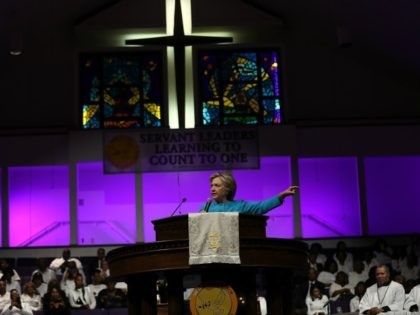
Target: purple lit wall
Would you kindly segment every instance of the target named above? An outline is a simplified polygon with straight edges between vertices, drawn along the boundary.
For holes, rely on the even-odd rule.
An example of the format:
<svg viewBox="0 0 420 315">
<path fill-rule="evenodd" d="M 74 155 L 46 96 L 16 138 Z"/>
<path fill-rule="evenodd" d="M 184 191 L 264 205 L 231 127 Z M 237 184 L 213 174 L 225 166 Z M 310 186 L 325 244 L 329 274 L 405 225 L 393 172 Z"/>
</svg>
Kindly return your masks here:
<svg viewBox="0 0 420 315">
<path fill-rule="evenodd" d="M 3 201 L 2 198 L 2 194 L 0 194 L 0 243 L 1 245 L 3 240 L 2 237 L 3 233 L 2 228 L 2 219 L 3 215 L 2 211 L 2 205 Z M 0 180 L 0 191 L 4 191 L 2 189 L 2 183 Z M 0 178 L 2 178 L 2 171 L 0 168 Z"/>
<path fill-rule="evenodd" d="M 361 236 L 361 227 L 360 204 L 359 199 L 357 159 L 352 157 L 339 157 L 335 158 L 302 158 L 298 160 L 299 170 L 302 234 L 304 238 L 321 237 Z"/>
<path fill-rule="evenodd" d="M 364 159 L 367 197 L 368 221 L 369 234 L 374 235 L 419 233 L 420 229 L 420 156 L 400 157 L 370 157 Z"/>
<path fill-rule="evenodd" d="M 241 170 L 233 172 L 238 184 L 236 199 L 253 200 L 261 200 L 275 196 L 288 187 L 293 184 L 291 178 L 291 170 L 290 157 L 262 157 L 260 160 L 260 170 Z M 286 198 L 284 204 L 268 213 L 269 219 L 267 222 L 267 236 L 271 237 L 294 238 L 293 221 L 293 203 L 291 198 Z"/>
<path fill-rule="evenodd" d="M 135 197 L 135 174 L 122 174 L 104 175 L 102 162 L 77 163 L 77 219 L 78 245 L 113 244 L 120 244 L 135 243 L 136 239 L 136 220 Z"/>
<path fill-rule="evenodd" d="M 146 242 L 155 241 L 155 235 L 151 221 L 169 216 L 184 197 L 188 200 L 180 208 L 176 215 L 199 211 L 200 207 L 209 198 L 209 176 L 216 171 L 198 171 L 190 172 L 146 173 L 142 174 L 143 190 L 143 204 L 144 238 Z M 262 157 L 260 170 L 244 170 L 232 171 L 237 182 L 238 188 L 235 199 L 258 200 L 271 197 L 287 187 L 291 184 L 290 157 Z M 285 204 L 270 213 L 267 230 L 267 235 L 271 237 L 293 237 L 292 204 L 291 200 L 287 200 Z"/>
<path fill-rule="evenodd" d="M 69 214 L 69 170 L 67 166 L 35 166 L 31 167 L 9 167 L 9 174 L 9 246 L 13 247 L 28 246 L 51 246 L 68 245 L 70 241 Z"/>
</svg>

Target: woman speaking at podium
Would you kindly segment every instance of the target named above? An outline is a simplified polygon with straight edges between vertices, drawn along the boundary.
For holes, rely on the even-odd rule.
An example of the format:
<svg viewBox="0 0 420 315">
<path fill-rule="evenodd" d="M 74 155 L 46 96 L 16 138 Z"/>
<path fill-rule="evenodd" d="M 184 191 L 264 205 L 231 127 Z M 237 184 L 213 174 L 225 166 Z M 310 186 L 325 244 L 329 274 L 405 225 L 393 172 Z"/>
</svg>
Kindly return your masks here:
<svg viewBox="0 0 420 315">
<path fill-rule="evenodd" d="M 200 212 L 237 212 L 247 214 L 262 215 L 281 205 L 286 197 L 295 195 L 298 189 L 298 186 L 291 186 L 277 195 L 271 198 L 262 201 L 250 202 L 242 200 L 234 200 L 237 185 L 232 175 L 228 173 L 216 173 L 210 176 L 210 184 L 211 198 L 201 207 Z"/>
</svg>

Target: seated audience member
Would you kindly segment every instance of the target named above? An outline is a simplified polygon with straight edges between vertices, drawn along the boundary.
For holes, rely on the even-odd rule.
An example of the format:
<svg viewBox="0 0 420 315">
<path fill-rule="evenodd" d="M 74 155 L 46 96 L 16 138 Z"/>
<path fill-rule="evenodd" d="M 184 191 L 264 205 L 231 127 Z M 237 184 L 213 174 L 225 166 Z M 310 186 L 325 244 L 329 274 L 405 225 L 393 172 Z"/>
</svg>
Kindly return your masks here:
<svg viewBox="0 0 420 315">
<path fill-rule="evenodd" d="M 26 284 L 25 282 L 23 289 L 23 293 L 21 296 L 21 300 L 23 304 L 28 304 L 31 310 L 32 311 L 38 311 L 42 309 L 42 304 L 41 297 L 35 289 L 35 285 L 31 282 L 27 282 Z"/>
<path fill-rule="evenodd" d="M 92 275 L 94 274 L 96 270 L 101 269 L 101 264 L 103 260 L 106 260 L 106 252 L 104 248 L 101 247 L 97 249 L 97 252 L 96 257 L 93 258 L 89 263 L 89 274 Z"/>
<path fill-rule="evenodd" d="M 56 287 L 52 287 L 45 295 L 43 301 L 43 311 L 45 315 L 70 315 L 70 306 L 68 300 L 63 291 Z"/>
<path fill-rule="evenodd" d="M 348 258 L 347 254 L 348 253 L 344 251 L 340 251 L 336 253 L 333 258 L 336 261 L 337 265 L 337 270 L 345 272 L 347 274 L 349 274 L 350 271 L 353 270 L 353 260 Z"/>
<path fill-rule="evenodd" d="M 319 273 L 318 277 L 318 281 L 322 282 L 325 286 L 325 287 L 329 287 L 335 280 L 336 275 L 337 271 L 337 265 L 335 261 L 331 259 L 332 260 L 327 260 L 325 264 L 325 269 Z"/>
<path fill-rule="evenodd" d="M 335 313 L 348 312 L 350 311 L 350 301 L 353 297 L 353 288 L 350 287 L 348 281 L 348 277 L 346 273 L 342 271 L 337 273 L 335 282 L 331 284 L 329 291 L 331 303 L 330 307 L 331 313 Z"/>
<path fill-rule="evenodd" d="M 32 275 L 32 282 L 34 285 L 34 287 L 41 297 L 42 298 L 45 294 L 47 292 L 48 288 L 47 284 L 43 281 L 43 277 L 41 273 L 36 273 Z"/>
<path fill-rule="evenodd" d="M 47 285 L 47 292 L 49 292 L 53 289 L 51 288 L 56 288 L 65 295 L 65 293 L 62 289 L 61 291 L 61 285 L 59 280 L 57 279 L 52 279 Z"/>
<path fill-rule="evenodd" d="M 102 260 L 101 265 L 101 269 L 100 267 L 101 273 L 101 275 L 104 282 L 109 276 L 110 278 L 110 271 L 108 263 L 106 260 Z"/>
<path fill-rule="evenodd" d="M 411 291 L 416 285 L 417 284 L 415 280 L 411 279 L 406 281 L 405 281 L 404 285 L 405 295 L 404 310 L 410 311 L 411 308 L 412 312 L 417 312 L 418 310 L 418 306 L 415 302 L 413 298 L 414 297 L 410 295 Z"/>
<path fill-rule="evenodd" d="M 411 290 L 419 283 L 416 280 L 410 279 L 405 282 L 404 287 L 406 295 L 410 294 Z"/>
<path fill-rule="evenodd" d="M 293 293 L 294 299 L 293 304 L 294 306 L 295 314 L 307 314 L 306 304 L 306 300 L 310 295 L 310 291 L 314 286 L 318 287 L 324 294 L 325 286 L 322 282 L 317 280 L 318 276 L 318 271 L 313 268 L 309 268 L 307 275 L 304 279 L 298 281 L 294 288 L 294 295 Z"/>
<path fill-rule="evenodd" d="M 321 289 L 314 285 L 311 289 L 310 294 L 306 299 L 307 310 L 307 314 L 310 315 L 327 315 L 328 313 L 328 306 L 329 302 L 328 297 L 324 294 L 323 294 Z"/>
<path fill-rule="evenodd" d="M 60 283 L 60 286 L 61 290 L 65 292 L 68 297 L 68 292 L 73 289 L 74 289 L 75 285 L 75 280 L 77 275 L 80 275 L 79 270 L 78 270 L 73 262 L 70 262 L 65 272 L 64 273 Z M 83 280 L 85 278 L 81 275 Z"/>
<path fill-rule="evenodd" d="M 307 263 L 309 268 L 312 268 L 318 270 L 322 270 L 322 268 L 316 261 L 316 255 L 310 252 L 308 254 L 308 258 Z"/>
<path fill-rule="evenodd" d="M 364 262 L 364 268 L 368 273 L 370 269 L 371 270 L 372 266 L 376 268 L 379 264 L 378 260 L 376 258 L 373 253 L 373 249 L 367 248 L 364 253 L 363 264 Z"/>
<path fill-rule="evenodd" d="M 109 277 L 106 281 L 107 288 L 101 291 L 98 296 L 97 301 L 98 299 L 98 308 L 110 309 L 111 308 L 122 308 L 127 306 L 126 296 L 122 290 L 115 288 L 116 282 Z"/>
<path fill-rule="evenodd" d="M 93 274 L 92 277 L 92 283 L 88 285 L 88 286 L 96 298 L 101 290 L 106 289 L 106 286 L 102 280 L 101 271 L 97 269 Z"/>
<path fill-rule="evenodd" d="M 345 295 L 353 295 L 353 288 L 349 286 L 349 282 L 348 277 L 346 273 L 342 271 L 341 271 L 337 273 L 335 281 L 332 283 L 329 289 L 329 295 L 331 300 L 337 300 L 340 296 Z"/>
<path fill-rule="evenodd" d="M 350 271 L 348 275 L 349 283 L 349 285 L 353 288 L 360 282 L 365 281 L 368 279 L 368 275 L 367 271 L 365 271 L 363 262 L 359 259 L 354 259 L 353 266 L 353 271 Z"/>
<path fill-rule="evenodd" d="M 19 292 L 15 289 L 10 290 L 10 303 L 6 304 L 1 313 L 1 315 L 31 315 L 33 314 L 28 304 L 24 303 L 21 302 L 20 296 Z"/>
<path fill-rule="evenodd" d="M 362 298 L 366 291 L 366 284 L 362 281 L 357 283 L 354 289 L 355 296 L 350 300 L 350 312 L 359 312 L 359 306 L 361 298 Z"/>
<path fill-rule="evenodd" d="M 72 257 L 71 258 L 71 253 L 70 249 L 64 249 L 62 253 L 62 257 L 56 258 L 51 262 L 49 268 L 53 270 L 56 274 L 57 275 L 62 276 L 68 266 L 69 262 L 74 262 L 76 266 L 76 267 L 79 271 L 79 273 L 82 273 L 83 269 L 83 267 L 79 259 Z"/>
<path fill-rule="evenodd" d="M 6 305 L 10 303 L 10 294 L 6 289 L 6 285 L 5 281 L 1 280 L 0 281 L 0 314 Z"/>
<path fill-rule="evenodd" d="M 122 281 L 118 281 L 117 283 L 116 281 L 115 288 L 118 289 L 122 290 L 125 295 L 129 294 L 128 293 L 128 285 L 127 283 Z"/>
<path fill-rule="evenodd" d="M 393 253 L 391 257 L 391 266 L 394 271 L 398 273 L 402 272 L 401 271 L 401 267 L 406 265 L 407 261 L 406 262 L 407 256 L 406 248 L 402 246 L 398 246 L 394 248 Z"/>
<path fill-rule="evenodd" d="M 10 266 L 7 260 L 3 259 L 1 260 L 0 261 L 0 278 L 1 278 L 6 270 L 9 272 L 12 271 L 12 278 L 11 276 L 12 281 L 21 281 L 21 279 L 17 271 Z"/>
<path fill-rule="evenodd" d="M 374 266 L 370 268 L 368 274 L 368 278 L 365 282 L 366 286 L 369 287 L 377 282 L 376 277 L 376 266 Z"/>
<path fill-rule="evenodd" d="M 46 260 L 43 258 L 38 258 L 35 263 L 35 264 L 37 268 L 33 271 L 32 275 L 34 275 L 36 273 L 40 273 L 42 276 L 43 281 L 45 284 L 49 283 L 50 280 L 56 278 L 56 276 L 55 272 L 51 269 L 50 269 L 48 264 Z"/>
<path fill-rule="evenodd" d="M 380 238 L 375 243 L 373 247 L 373 252 L 378 262 L 378 264 L 383 265 L 389 265 L 393 262 L 392 261 L 391 257 L 393 252 L 391 248 L 384 239 Z"/>
<path fill-rule="evenodd" d="M 420 267 L 417 264 L 417 257 L 411 254 L 406 256 L 406 263 L 405 265 L 401 265 L 400 270 L 402 275 L 408 280 L 408 279 L 412 279 L 417 280 L 419 276 Z"/>
<path fill-rule="evenodd" d="M 21 290 L 20 280 L 13 280 L 14 278 L 14 273 L 12 268 L 8 267 L 7 268 L 3 270 L 3 275 L 0 279 L 1 280 L 5 281 L 6 285 L 6 291 L 10 292 L 13 290 L 17 290 L 20 296 Z"/>
<path fill-rule="evenodd" d="M 78 274 L 74 280 L 75 284 L 75 288 L 68 290 L 68 296 L 70 307 L 73 309 L 96 309 L 96 300 L 93 294 L 89 288 L 84 285 L 84 281 L 82 275 Z"/>
<path fill-rule="evenodd" d="M 385 265 L 381 265 L 376 268 L 376 283 L 367 288 L 365 295 L 361 299 L 358 312 L 369 315 L 375 315 L 382 312 L 395 311 L 402 311 L 404 306 L 405 298 L 405 294 L 403 286 L 396 282 L 391 280 L 390 275 L 389 267 Z"/>
<path fill-rule="evenodd" d="M 333 258 L 337 262 L 337 266 L 339 264 L 345 265 L 345 269 L 352 270 L 353 268 L 353 254 L 348 250 L 347 245 L 344 241 L 339 241 L 336 246 L 336 249 Z M 338 271 L 341 271 L 340 267 L 339 269 L 338 267 Z M 341 270 L 344 271 L 347 273 L 349 273 L 345 270 Z"/>
<path fill-rule="evenodd" d="M 319 243 L 313 243 L 310 245 L 309 252 L 315 255 L 316 257 L 316 263 L 321 265 L 324 266 L 326 261 L 327 261 L 327 256 L 323 253 L 323 249 L 321 244 Z"/>
<path fill-rule="evenodd" d="M 411 312 L 419 312 L 420 306 L 420 283 L 412 288 L 407 297 L 405 302 L 404 309 Z"/>
</svg>

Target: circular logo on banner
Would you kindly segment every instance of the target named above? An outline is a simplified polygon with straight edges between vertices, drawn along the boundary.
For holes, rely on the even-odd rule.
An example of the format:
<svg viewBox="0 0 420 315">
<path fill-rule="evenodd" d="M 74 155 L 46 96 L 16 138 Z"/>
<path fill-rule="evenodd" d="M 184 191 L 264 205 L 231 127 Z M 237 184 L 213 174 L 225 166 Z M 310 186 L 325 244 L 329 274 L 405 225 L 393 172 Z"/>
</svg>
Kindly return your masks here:
<svg viewBox="0 0 420 315">
<path fill-rule="evenodd" d="M 225 286 L 223 287 L 199 287 L 194 289 L 190 297 L 190 308 L 192 315 L 211 315 L 215 314 L 222 315 L 235 315 L 236 313 L 238 304 L 237 297 L 233 289 L 229 286 Z"/>
<path fill-rule="evenodd" d="M 140 150 L 138 143 L 131 137 L 126 135 L 117 135 L 108 142 L 105 151 L 105 155 L 107 160 L 115 167 L 119 169 L 125 169 L 134 166 L 139 158 Z"/>
</svg>

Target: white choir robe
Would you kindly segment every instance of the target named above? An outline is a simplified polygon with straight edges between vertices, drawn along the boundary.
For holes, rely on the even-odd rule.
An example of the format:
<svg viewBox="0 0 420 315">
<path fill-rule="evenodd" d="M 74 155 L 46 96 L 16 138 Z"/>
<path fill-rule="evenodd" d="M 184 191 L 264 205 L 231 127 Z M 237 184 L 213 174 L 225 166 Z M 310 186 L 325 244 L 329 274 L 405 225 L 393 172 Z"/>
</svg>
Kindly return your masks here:
<svg viewBox="0 0 420 315">
<path fill-rule="evenodd" d="M 307 312 L 308 315 L 315 315 L 319 313 L 329 314 L 328 313 L 328 307 L 329 301 L 327 296 L 325 295 L 321 295 L 323 296 L 319 299 L 315 299 L 313 300 L 310 296 L 306 298 Z"/>
<path fill-rule="evenodd" d="M 325 284 L 326 286 L 330 286 L 335 280 L 335 274 L 333 274 L 327 271 L 321 271 L 318 276 L 317 279 L 319 281 Z"/>
<path fill-rule="evenodd" d="M 350 301 L 350 312 L 358 312 L 359 310 L 360 298 L 358 296 L 354 296 Z"/>
<path fill-rule="evenodd" d="M 410 307 L 414 305 L 417 305 L 419 308 L 420 310 L 420 284 L 419 284 L 412 288 L 412 289 L 408 295 L 406 302 L 404 306 L 405 310 L 409 310 Z"/>
<path fill-rule="evenodd" d="M 359 312 L 362 313 L 374 307 L 378 307 L 379 308 L 387 306 L 389 307 L 391 311 L 402 311 L 404 306 L 405 298 L 405 292 L 403 286 L 395 281 L 391 281 L 388 286 L 382 286 L 378 288 L 377 284 L 370 286 L 362 298 L 359 305 Z"/>
</svg>

